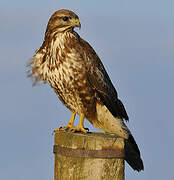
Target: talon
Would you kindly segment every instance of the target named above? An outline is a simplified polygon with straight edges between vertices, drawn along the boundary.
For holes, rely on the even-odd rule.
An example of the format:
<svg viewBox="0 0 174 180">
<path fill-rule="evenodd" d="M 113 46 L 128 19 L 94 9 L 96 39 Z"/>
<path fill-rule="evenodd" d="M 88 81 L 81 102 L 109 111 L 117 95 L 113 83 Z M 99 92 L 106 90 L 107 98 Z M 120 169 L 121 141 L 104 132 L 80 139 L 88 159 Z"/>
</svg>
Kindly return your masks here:
<svg viewBox="0 0 174 180">
<path fill-rule="evenodd" d="M 87 131 L 84 127 L 76 126 L 78 127 L 74 127 L 74 132 L 81 132 L 86 134 L 87 132 Z"/>
<path fill-rule="evenodd" d="M 81 128 L 80 131 L 86 134 L 87 132 L 88 131 L 84 129 L 86 128 Z"/>
<path fill-rule="evenodd" d="M 89 128 L 83 128 L 86 130 L 89 132 Z"/>
</svg>

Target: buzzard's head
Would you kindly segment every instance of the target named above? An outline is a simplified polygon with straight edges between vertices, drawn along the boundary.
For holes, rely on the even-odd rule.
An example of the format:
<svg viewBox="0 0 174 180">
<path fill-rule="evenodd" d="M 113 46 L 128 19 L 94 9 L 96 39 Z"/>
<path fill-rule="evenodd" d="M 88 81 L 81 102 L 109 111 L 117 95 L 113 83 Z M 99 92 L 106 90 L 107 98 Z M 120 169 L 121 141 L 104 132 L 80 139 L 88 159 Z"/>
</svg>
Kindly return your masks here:
<svg viewBox="0 0 174 180">
<path fill-rule="evenodd" d="M 46 34 L 48 33 L 49 34 L 55 32 L 62 32 L 69 29 L 73 29 L 74 27 L 78 27 L 80 28 L 81 26 L 78 16 L 73 12 L 69 10 L 67 10 L 61 9 L 63 10 L 59 10 L 54 13 L 49 20 L 47 27 Z"/>
</svg>

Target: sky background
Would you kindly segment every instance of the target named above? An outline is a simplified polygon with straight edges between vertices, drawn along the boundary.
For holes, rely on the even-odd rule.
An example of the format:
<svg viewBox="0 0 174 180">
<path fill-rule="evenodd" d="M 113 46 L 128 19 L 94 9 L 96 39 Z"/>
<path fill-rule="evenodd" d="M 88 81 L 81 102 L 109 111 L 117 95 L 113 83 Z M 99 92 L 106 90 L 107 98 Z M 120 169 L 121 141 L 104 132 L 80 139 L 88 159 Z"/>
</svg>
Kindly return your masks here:
<svg viewBox="0 0 174 180">
<path fill-rule="evenodd" d="M 127 164 L 125 174 L 127 180 L 141 180 L 156 179 L 160 180 L 173 178 L 173 166 L 174 136 L 173 131 L 174 121 L 173 117 L 174 105 L 174 11 L 174 0 L 147 0 L 143 1 L 137 0 L 112 0 L 108 1 L 90 0 L 87 1 L 73 0 L 32 0 L 28 1 L 18 0 L 13 1 L 7 0 L 0 0 L 0 114 L 0 180 L 7 180 L 11 179 L 18 180 L 29 180 L 33 179 L 44 180 L 53 179 L 54 166 L 52 149 L 54 142 L 52 131 L 56 128 L 66 124 L 71 116 L 70 111 L 63 106 L 56 96 L 52 89 L 47 85 L 32 86 L 31 80 L 26 77 L 26 63 L 31 58 L 35 51 L 42 43 L 47 23 L 49 18 L 56 10 L 64 8 L 72 10 L 79 15 L 82 26 L 81 30 L 76 30 L 82 38 L 86 39 L 93 47 L 96 51 L 101 59 L 129 114 L 130 120 L 127 124 L 131 130 L 139 146 L 144 161 L 145 171 L 140 173 L 134 172 Z M 87 122 L 84 124 L 92 131 L 97 131 Z"/>
</svg>

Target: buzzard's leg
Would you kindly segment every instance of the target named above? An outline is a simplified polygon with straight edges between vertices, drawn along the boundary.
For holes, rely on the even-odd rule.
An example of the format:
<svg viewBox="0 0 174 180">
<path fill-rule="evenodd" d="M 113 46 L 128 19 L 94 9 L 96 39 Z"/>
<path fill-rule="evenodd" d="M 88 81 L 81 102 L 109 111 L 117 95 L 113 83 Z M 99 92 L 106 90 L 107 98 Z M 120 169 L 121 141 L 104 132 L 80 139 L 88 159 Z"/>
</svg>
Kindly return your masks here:
<svg viewBox="0 0 174 180">
<path fill-rule="evenodd" d="M 60 128 L 58 129 L 61 131 L 72 131 L 70 130 L 74 129 L 74 124 L 73 126 L 74 122 L 74 121 L 76 113 L 72 112 L 72 113 L 69 123 L 67 124 L 68 125 Z"/>
<path fill-rule="evenodd" d="M 85 116 L 83 115 L 85 114 L 81 114 L 80 116 L 80 120 L 79 123 L 77 127 L 74 127 L 74 121 L 76 113 L 73 112 L 69 122 L 67 126 L 59 128 L 59 131 L 63 131 L 76 132 L 80 132 L 87 133 L 87 131 L 84 127 L 83 125 Z"/>
<path fill-rule="evenodd" d="M 79 124 L 76 128 L 75 126 L 75 133 L 76 131 L 79 132 L 87 133 L 87 131 L 84 127 L 83 122 L 84 124 L 84 118 L 85 118 L 84 114 L 80 114 L 80 119 Z"/>
<path fill-rule="evenodd" d="M 69 122 L 67 126 L 67 127 L 71 128 L 75 127 L 73 126 L 76 113 L 72 112 L 72 114 Z"/>
</svg>

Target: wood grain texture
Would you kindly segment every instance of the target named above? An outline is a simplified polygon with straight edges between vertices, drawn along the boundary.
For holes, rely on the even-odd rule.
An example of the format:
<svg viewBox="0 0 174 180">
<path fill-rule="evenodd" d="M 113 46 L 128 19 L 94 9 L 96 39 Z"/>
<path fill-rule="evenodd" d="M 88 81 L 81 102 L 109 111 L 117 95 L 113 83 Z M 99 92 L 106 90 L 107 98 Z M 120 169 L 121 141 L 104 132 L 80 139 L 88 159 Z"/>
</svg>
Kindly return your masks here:
<svg viewBox="0 0 174 180">
<path fill-rule="evenodd" d="M 58 145 L 60 147 L 68 149 L 68 148 L 73 149 L 68 156 L 63 155 L 59 152 L 55 152 L 55 173 L 54 180 L 124 180 L 124 162 L 123 157 L 115 158 L 101 157 L 103 158 L 91 157 L 85 157 L 81 157 L 87 152 L 91 150 L 103 151 L 120 151 L 124 152 L 124 140 L 114 135 L 107 134 L 103 133 L 90 133 L 84 134 L 78 133 L 74 133 L 55 131 L 55 145 Z M 79 156 L 77 153 L 71 157 L 71 153 L 73 153 L 74 149 L 80 149 Z M 87 150 L 84 153 L 83 150 Z"/>
</svg>

